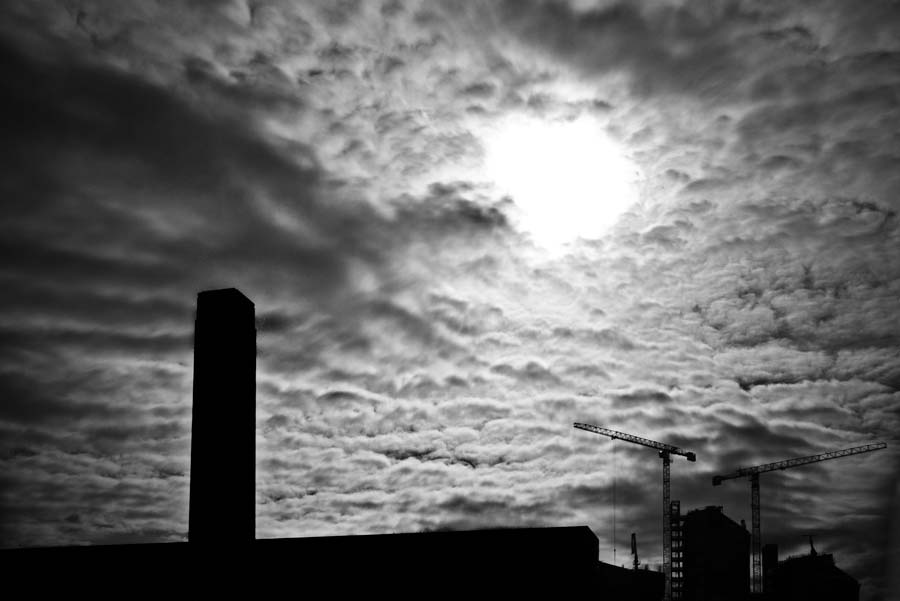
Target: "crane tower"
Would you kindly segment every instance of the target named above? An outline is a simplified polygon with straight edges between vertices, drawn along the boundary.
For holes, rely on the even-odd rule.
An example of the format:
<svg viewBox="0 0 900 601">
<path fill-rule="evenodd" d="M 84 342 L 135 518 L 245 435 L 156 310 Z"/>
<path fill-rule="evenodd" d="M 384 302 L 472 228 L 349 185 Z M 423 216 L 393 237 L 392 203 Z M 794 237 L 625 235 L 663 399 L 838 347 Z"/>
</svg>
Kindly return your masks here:
<svg viewBox="0 0 900 601">
<path fill-rule="evenodd" d="M 690 461 L 696 461 L 696 455 L 692 452 L 670 445 L 651 440 L 585 423 L 574 423 L 575 428 L 644 446 L 657 450 L 663 464 L 663 567 L 665 575 L 665 601 L 670 601 L 672 597 L 672 569 L 671 561 L 672 543 L 671 536 L 672 532 L 670 506 L 670 455 L 680 455 L 685 457 Z"/>
<path fill-rule="evenodd" d="M 714 486 L 718 486 L 725 480 L 746 477 L 750 480 L 751 494 L 752 529 L 751 538 L 752 562 L 752 576 L 751 583 L 753 593 L 762 593 L 761 538 L 760 515 L 760 495 L 759 474 L 776 470 L 783 470 L 826 460 L 884 449 L 887 445 L 883 442 L 879 442 L 815 455 L 795 458 L 739 469 L 729 474 L 713 476 L 712 482 Z"/>
</svg>

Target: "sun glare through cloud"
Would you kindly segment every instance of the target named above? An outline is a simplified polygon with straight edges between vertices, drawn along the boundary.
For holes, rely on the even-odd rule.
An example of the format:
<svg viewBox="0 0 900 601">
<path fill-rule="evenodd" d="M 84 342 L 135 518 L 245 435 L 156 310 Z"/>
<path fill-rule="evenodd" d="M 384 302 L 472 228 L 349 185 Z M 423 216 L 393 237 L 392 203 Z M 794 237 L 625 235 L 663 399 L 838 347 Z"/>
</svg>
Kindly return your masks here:
<svg viewBox="0 0 900 601">
<path fill-rule="evenodd" d="M 520 224 L 538 244 L 552 251 L 560 251 L 568 243 L 580 238 L 600 237 L 637 198 L 638 167 L 627 157 L 625 150 L 610 137 L 596 120 L 585 118 L 569 121 L 553 121 L 519 117 L 507 119 L 492 132 L 486 142 L 486 170 L 488 176 L 501 192 L 510 196 L 520 211 Z"/>
</svg>

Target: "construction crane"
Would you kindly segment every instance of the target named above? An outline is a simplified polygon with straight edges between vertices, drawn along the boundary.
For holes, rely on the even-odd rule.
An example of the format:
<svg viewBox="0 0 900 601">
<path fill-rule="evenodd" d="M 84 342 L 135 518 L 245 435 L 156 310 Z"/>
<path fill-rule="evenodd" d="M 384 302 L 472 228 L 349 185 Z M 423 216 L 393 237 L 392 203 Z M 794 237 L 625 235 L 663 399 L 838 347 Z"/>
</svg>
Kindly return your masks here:
<svg viewBox="0 0 900 601">
<path fill-rule="evenodd" d="M 663 463 L 663 568 L 665 576 L 665 601 L 670 601 L 672 597 L 671 548 L 670 484 L 670 455 L 680 455 L 686 457 L 689 461 L 696 462 L 696 455 L 692 452 L 670 445 L 651 440 L 585 423 L 574 423 L 575 428 L 648 447 L 657 450 Z"/>
<path fill-rule="evenodd" d="M 760 495 L 759 474 L 776 470 L 783 470 L 822 461 L 884 449 L 887 445 L 882 442 L 870 444 L 814 455 L 796 458 L 745 468 L 741 468 L 729 474 L 718 476 L 713 476 L 712 482 L 714 486 L 718 486 L 725 480 L 745 477 L 749 477 L 751 488 L 752 529 L 751 538 L 752 560 L 752 593 L 762 593 L 761 539 L 760 516 Z"/>
</svg>

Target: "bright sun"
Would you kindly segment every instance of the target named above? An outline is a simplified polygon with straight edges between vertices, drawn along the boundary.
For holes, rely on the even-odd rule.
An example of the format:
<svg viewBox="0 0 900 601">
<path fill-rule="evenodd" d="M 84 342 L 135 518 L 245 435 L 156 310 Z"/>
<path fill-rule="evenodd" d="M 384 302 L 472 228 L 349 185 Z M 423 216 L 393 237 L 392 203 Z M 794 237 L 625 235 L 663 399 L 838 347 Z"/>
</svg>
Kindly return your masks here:
<svg viewBox="0 0 900 601">
<path fill-rule="evenodd" d="M 586 118 L 565 122 L 555 122 L 523 118 L 511 118 L 500 125 L 486 140 L 486 167 L 488 175 L 502 192 L 511 196 L 521 213 L 521 226 L 533 236 L 536 242 L 551 250 L 558 250 L 576 238 L 598 238 L 637 198 L 637 167 L 627 158 L 622 149 L 607 135 L 596 121 Z"/>
</svg>

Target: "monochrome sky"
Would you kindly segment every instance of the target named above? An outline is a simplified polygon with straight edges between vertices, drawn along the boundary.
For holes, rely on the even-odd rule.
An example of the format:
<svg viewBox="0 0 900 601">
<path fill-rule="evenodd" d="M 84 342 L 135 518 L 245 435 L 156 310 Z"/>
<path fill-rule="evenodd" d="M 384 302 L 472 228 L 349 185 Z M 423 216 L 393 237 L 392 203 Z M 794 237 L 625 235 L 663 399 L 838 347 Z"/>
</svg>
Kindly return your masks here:
<svg viewBox="0 0 900 601">
<path fill-rule="evenodd" d="M 601 541 L 601 560 L 612 561 L 614 489 L 619 563 L 628 563 L 628 536 L 637 531 L 642 561 L 661 562 L 661 466 L 654 451 L 572 429 L 572 421 L 588 422 L 689 448 L 699 461 L 673 460 L 673 494 L 684 510 L 718 504 L 734 521 L 750 520 L 749 488 L 743 479 L 712 488 L 710 476 L 746 466 L 884 440 L 887 450 L 762 476 L 763 536 L 787 554 L 804 552 L 806 532 L 863 584 L 863 598 L 878 598 L 898 534 L 900 446 L 900 227 L 900 40 L 897 2 L 721 2 L 569 0 L 447 1 L 69 1 L 6 1 L 0 9 L 0 193 L 4 202 L 0 230 L 0 542 L 5 546 L 184 540 L 187 528 L 194 302 L 198 290 L 236 286 L 257 304 L 257 537 L 285 537 L 511 526 L 590 525 Z M 519 119 L 522 147 L 540 124 L 592 123 L 636 169 L 635 196 L 611 225 L 548 251 L 514 195 L 502 190 L 486 165 L 497 130 Z M 572 223 L 567 180 L 550 180 L 543 220 Z M 536 178 L 565 149 L 549 148 L 521 174 Z M 589 156 L 590 178 L 613 177 Z"/>
</svg>

